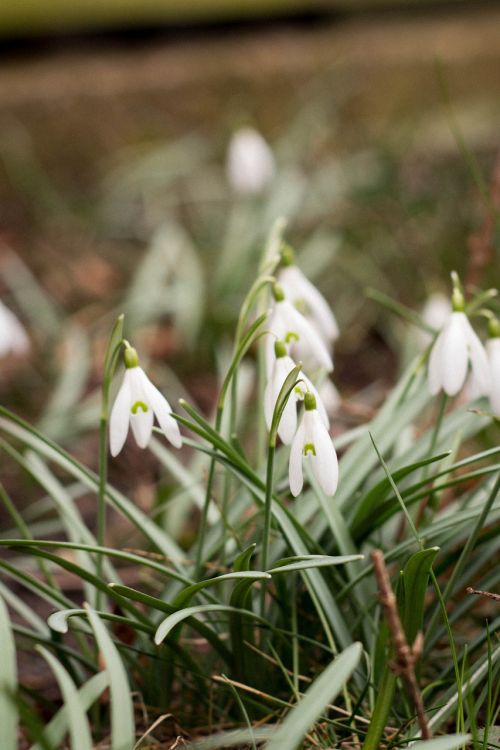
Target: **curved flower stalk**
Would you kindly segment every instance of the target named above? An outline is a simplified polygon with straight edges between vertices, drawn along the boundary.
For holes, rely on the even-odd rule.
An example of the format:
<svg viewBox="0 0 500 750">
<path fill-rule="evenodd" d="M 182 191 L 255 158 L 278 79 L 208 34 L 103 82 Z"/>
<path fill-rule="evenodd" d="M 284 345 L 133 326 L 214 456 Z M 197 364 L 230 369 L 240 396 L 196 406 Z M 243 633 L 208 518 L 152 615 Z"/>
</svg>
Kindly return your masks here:
<svg viewBox="0 0 500 750">
<path fill-rule="evenodd" d="M 283 289 L 276 283 L 273 288 L 273 293 L 275 300 L 275 306 L 271 313 L 268 324 L 269 331 L 279 340 L 283 340 L 289 345 L 293 357 L 294 347 L 299 344 L 302 352 L 319 366 L 329 372 L 333 370 L 333 362 L 326 345 L 314 327 L 294 306 L 285 296 Z M 271 375 L 275 359 L 273 338 L 269 335 L 266 345 L 266 362 L 268 379 Z"/>
<path fill-rule="evenodd" d="M 325 408 L 317 390 L 307 376 L 302 373 L 300 380 L 290 394 L 282 415 L 278 428 L 278 434 L 283 443 L 287 445 L 291 443 L 296 432 L 297 426 L 297 402 L 303 399 L 307 390 L 315 396 L 319 414 L 327 430 L 329 426 L 329 419 Z M 297 365 L 287 353 L 286 346 L 282 340 L 274 343 L 275 359 L 271 376 L 267 384 L 264 395 L 264 410 L 266 422 L 269 430 L 272 423 L 274 410 L 282 387 L 287 377 Z"/>
<path fill-rule="evenodd" d="M 303 460 L 309 460 L 314 475 L 324 493 L 329 496 L 334 496 L 338 482 L 338 461 L 334 445 L 317 409 L 316 397 L 311 393 L 306 393 L 304 398 L 305 408 L 303 417 L 292 443 L 289 461 L 289 480 L 291 493 L 295 498 L 303 489 Z"/>
<path fill-rule="evenodd" d="M 253 195 L 261 193 L 274 178 L 276 169 L 274 156 L 272 150 L 262 136 L 253 127 L 242 127 L 233 134 L 228 148 L 226 170 L 228 182 L 235 191 L 244 195 Z"/>
<path fill-rule="evenodd" d="M 289 246 L 285 246 L 281 252 L 283 266 L 278 275 L 278 280 L 288 297 L 314 326 L 325 342 L 330 345 L 338 338 L 339 334 L 338 324 L 328 303 L 321 293 L 307 278 L 304 274 L 294 263 L 294 252 Z"/>
<path fill-rule="evenodd" d="M 23 354 L 28 350 L 30 345 L 28 336 L 24 327 L 20 322 L 14 313 L 13 313 L 0 301 L 0 357 L 10 353 L 17 354 Z"/>
<path fill-rule="evenodd" d="M 465 307 L 463 295 L 459 287 L 458 278 L 453 274 L 454 287 L 452 301 L 452 311 L 434 344 L 429 358 L 428 379 L 430 391 L 435 396 L 441 389 L 449 396 L 455 396 L 462 388 L 466 379 L 469 362 L 470 364 L 475 385 L 479 393 L 489 393 L 490 387 L 490 377 L 488 359 L 485 349 L 471 325 L 464 311 Z"/>
<path fill-rule="evenodd" d="M 182 439 L 178 425 L 171 415 L 172 410 L 168 402 L 158 389 L 153 385 L 138 363 L 137 351 L 130 347 L 125 350 L 124 356 L 126 369 L 123 380 L 112 409 L 109 422 L 110 450 L 112 456 L 118 455 L 124 445 L 130 425 L 137 444 L 140 448 L 145 448 L 150 441 L 155 415 L 165 437 L 177 448 L 181 447 Z"/>
</svg>

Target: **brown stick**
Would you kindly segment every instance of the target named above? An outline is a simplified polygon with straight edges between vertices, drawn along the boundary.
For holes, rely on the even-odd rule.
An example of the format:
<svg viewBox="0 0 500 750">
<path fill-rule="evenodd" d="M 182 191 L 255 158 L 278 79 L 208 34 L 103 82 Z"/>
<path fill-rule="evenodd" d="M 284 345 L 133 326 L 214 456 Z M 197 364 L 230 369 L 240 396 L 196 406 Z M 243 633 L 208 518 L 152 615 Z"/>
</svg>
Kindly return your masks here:
<svg viewBox="0 0 500 750">
<path fill-rule="evenodd" d="M 404 680 L 411 700 L 414 704 L 417 717 L 423 739 L 430 739 L 432 735 L 428 724 L 421 693 L 416 677 L 414 668 L 420 654 L 421 646 L 421 637 L 417 637 L 413 648 L 408 645 L 398 612 L 396 598 L 391 586 L 389 577 L 382 550 L 377 549 L 372 551 L 371 556 L 373 563 L 379 591 L 379 598 L 384 610 L 395 654 L 395 661 L 389 664 L 390 668 Z"/>
<path fill-rule="evenodd" d="M 471 587 L 468 587 L 466 590 L 468 594 L 473 594 L 482 596 L 490 598 L 496 601 L 500 601 L 500 594 L 498 594 L 491 592 L 482 590 L 478 590 Z"/>
</svg>

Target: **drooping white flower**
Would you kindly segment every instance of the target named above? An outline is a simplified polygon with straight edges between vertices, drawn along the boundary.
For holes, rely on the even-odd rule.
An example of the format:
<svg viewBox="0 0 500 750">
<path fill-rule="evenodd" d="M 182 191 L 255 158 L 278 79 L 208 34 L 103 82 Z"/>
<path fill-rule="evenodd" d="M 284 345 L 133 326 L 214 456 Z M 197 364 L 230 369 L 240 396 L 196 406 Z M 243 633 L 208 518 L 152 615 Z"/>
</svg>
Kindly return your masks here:
<svg viewBox="0 0 500 750">
<path fill-rule="evenodd" d="M 338 482 L 338 462 L 336 452 L 330 436 L 316 407 L 316 400 L 312 393 L 306 393 L 304 400 L 305 406 L 303 417 L 292 443 L 289 461 L 289 480 L 291 493 L 295 498 L 302 491 L 303 483 L 303 461 L 310 461 L 312 471 L 319 485 L 325 494 L 331 496 L 335 493 Z"/>
<path fill-rule="evenodd" d="M 464 384 L 470 362 L 474 380 L 481 393 L 488 393 L 490 388 L 490 379 L 488 359 L 485 349 L 472 327 L 465 313 L 459 309 L 451 313 L 444 327 L 436 339 L 429 358 L 428 379 L 430 391 L 434 396 L 442 389 L 448 396 L 454 396 L 460 391 Z"/>
<path fill-rule="evenodd" d="M 332 359 L 325 343 L 314 327 L 294 306 L 285 296 L 283 290 L 279 285 L 275 285 L 273 289 L 275 300 L 275 305 L 269 317 L 268 326 L 269 330 L 277 339 L 285 341 L 289 345 L 293 357 L 294 347 L 300 345 L 301 353 L 329 372 L 334 369 Z M 266 343 L 266 354 L 267 374 L 270 378 L 275 359 L 274 344 L 274 338 L 269 336 Z"/>
<path fill-rule="evenodd" d="M 285 406 L 278 428 L 278 434 L 283 443 L 287 445 L 291 443 L 297 428 L 297 402 L 302 400 L 307 390 L 315 396 L 319 414 L 326 428 L 329 429 L 329 421 L 327 413 L 316 388 L 305 374 L 301 373 L 300 380 L 292 391 Z M 278 397 L 285 380 L 296 365 L 287 352 L 285 344 L 281 341 L 277 341 L 274 346 L 276 359 L 275 359 L 271 376 L 267 384 L 264 395 L 264 412 L 267 425 L 270 430 L 274 411 Z"/>
<path fill-rule="evenodd" d="M 262 136 L 253 128 L 247 126 L 239 129 L 233 134 L 228 148 L 226 170 L 229 183 L 234 190 L 242 194 L 259 194 L 273 180 L 276 170 L 273 152 Z"/>
<path fill-rule="evenodd" d="M 19 354 L 25 353 L 29 348 L 29 339 L 25 329 L 18 319 L 4 304 L 0 302 L 0 357 L 10 353 Z"/>
<path fill-rule="evenodd" d="M 492 411 L 496 416 L 500 417 L 500 336 L 497 335 L 492 338 L 488 339 L 486 343 L 486 350 L 489 364 L 490 384 L 489 399 Z"/>
<path fill-rule="evenodd" d="M 137 356 L 135 350 L 127 349 L 125 355 L 129 354 L 128 363 L 126 358 L 126 369 L 123 380 L 112 409 L 109 422 L 110 450 L 112 456 L 118 455 L 124 445 L 130 425 L 137 444 L 140 448 L 145 448 L 150 441 L 155 415 L 165 436 L 176 448 L 181 448 L 182 440 L 178 424 L 171 415 L 172 410 L 168 402 L 158 389 L 154 386 L 138 364 Z"/>
<path fill-rule="evenodd" d="M 278 281 L 283 288 L 287 297 L 303 312 L 307 319 L 311 321 L 324 340 L 327 344 L 331 344 L 339 337 L 339 331 L 336 319 L 326 300 L 316 287 L 311 283 L 296 265 L 287 265 L 279 271 Z"/>
</svg>

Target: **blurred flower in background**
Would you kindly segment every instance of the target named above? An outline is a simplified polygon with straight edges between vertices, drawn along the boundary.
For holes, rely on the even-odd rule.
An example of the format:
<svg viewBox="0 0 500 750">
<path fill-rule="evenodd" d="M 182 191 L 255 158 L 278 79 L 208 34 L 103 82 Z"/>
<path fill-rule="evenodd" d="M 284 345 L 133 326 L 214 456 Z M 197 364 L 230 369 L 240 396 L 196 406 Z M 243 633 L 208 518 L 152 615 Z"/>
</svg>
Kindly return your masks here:
<svg viewBox="0 0 500 750">
<path fill-rule="evenodd" d="M 0 301 L 0 356 L 4 356 L 8 354 L 23 354 L 27 352 L 29 348 L 29 339 L 23 326 L 15 315 Z"/>
<path fill-rule="evenodd" d="M 276 172 L 275 158 L 270 147 L 258 131 L 251 127 L 246 126 L 241 128 L 234 133 L 228 147 L 226 171 L 229 183 L 235 191 L 244 195 L 255 195 L 261 193 L 272 181 Z"/>
</svg>

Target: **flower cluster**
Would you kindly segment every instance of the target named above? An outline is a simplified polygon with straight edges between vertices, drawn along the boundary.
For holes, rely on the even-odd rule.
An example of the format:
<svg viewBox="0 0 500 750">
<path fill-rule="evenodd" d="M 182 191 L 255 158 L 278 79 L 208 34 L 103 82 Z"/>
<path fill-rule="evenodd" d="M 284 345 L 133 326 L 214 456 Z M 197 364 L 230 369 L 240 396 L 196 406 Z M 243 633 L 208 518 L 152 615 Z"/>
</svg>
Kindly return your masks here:
<svg viewBox="0 0 500 750">
<path fill-rule="evenodd" d="M 432 394 L 436 395 L 442 390 L 447 396 L 456 396 L 465 385 L 470 368 L 469 396 L 488 396 L 494 413 L 500 416 L 500 322 L 490 314 L 489 331 L 490 337 L 485 347 L 473 329 L 465 311 L 465 301 L 457 280 L 454 278 L 454 288 L 451 306 L 441 329 L 434 342 L 429 356 L 428 378 L 429 388 Z"/>
<path fill-rule="evenodd" d="M 333 343 L 338 336 L 337 323 L 325 299 L 294 263 L 293 251 L 285 245 L 281 252 L 282 266 L 273 289 L 274 305 L 269 318 L 269 334 L 266 344 L 266 365 L 268 381 L 265 392 L 264 408 L 267 425 L 271 426 L 279 394 L 286 379 L 300 360 L 309 372 L 330 372 L 334 369 L 331 353 Z M 338 460 L 329 431 L 330 424 L 327 410 L 316 387 L 306 374 L 302 373 L 299 380 L 289 396 L 278 426 L 278 434 L 284 444 L 291 444 L 289 464 L 289 477 L 291 493 L 296 496 L 302 491 L 303 483 L 302 461 L 309 460 L 313 474 L 326 495 L 334 495 L 338 480 Z M 336 407 L 339 394 L 328 379 L 322 386 L 331 404 Z M 304 401 L 304 412 L 298 428 L 297 405 Z"/>
</svg>

